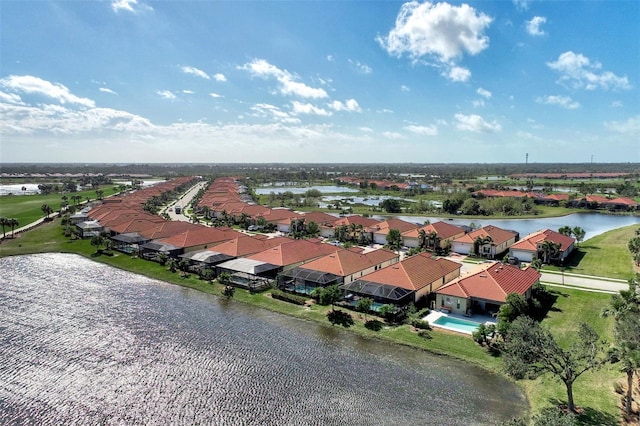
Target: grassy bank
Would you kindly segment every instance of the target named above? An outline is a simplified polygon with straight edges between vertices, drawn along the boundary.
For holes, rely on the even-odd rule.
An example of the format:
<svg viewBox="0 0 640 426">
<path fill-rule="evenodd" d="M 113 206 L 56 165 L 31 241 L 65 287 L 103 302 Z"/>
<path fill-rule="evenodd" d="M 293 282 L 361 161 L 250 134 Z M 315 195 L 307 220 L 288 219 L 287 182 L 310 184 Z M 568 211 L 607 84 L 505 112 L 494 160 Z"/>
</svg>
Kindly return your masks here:
<svg viewBox="0 0 640 426">
<path fill-rule="evenodd" d="M 628 249 L 628 241 L 635 236 L 635 231 L 640 229 L 640 225 L 636 224 L 612 230 L 594 237 L 581 243 L 574 254 L 570 258 L 565 270 L 567 272 L 628 280 L 634 278 L 632 254 Z M 560 270 L 556 267 L 548 267 L 553 270 Z"/>
<path fill-rule="evenodd" d="M 51 223 L 45 224 L 13 240 L 4 241 L 0 245 L 0 256 L 47 252 L 63 252 L 76 253 L 96 261 L 163 281 L 195 289 L 222 297 L 223 287 L 216 282 L 210 283 L 200 280 L 194 274 L 184 278 L 178 273 L 172 273 L 158 264 L 131 257 L 115 251 L 113 256 L 95 256 L 95 248 L 91 246 L 88 240 L 70 240 L 62 236 L 59 218 Z M 348 330 L 362 336 L 383 340 L 457 358 L 480 366 L 490 371 L 501 374 L 501 359 L 493 356 L 466 336 L 434 330 L 430 332 L 428 338 L 421 337 L 408 326 L 385 326 L 379 333 L 365 328 L 363 319 L 360 314 L 354 313 L 355 325 Z M 542 323 L 550 328 L 563 345 L 569 345 L 580 322 L 586 322 L 593 326 L 604 340 L 611 341 L 611 320 L 598 317 L 601 309 L 608 304 L 610 296 L 606 294 L 586 292 L 578 290 L 553 288 L 557 299 L 554 309 Z M 585 411 L 584 419 L 587 424 L 610 424 L 618 418 L 617 397 L 613 390 L 613 383 L 622 377 L 616 366 L 608 366 L 602 370 L 586 373 L 576 381 L 574 389 L 575 403 Z M 239 289 L 235 292 L 234 300 L 291 316 L 316 322 L 330 326 L 325 315 L 330 308 L 314 304 L 304 307 L 273 299 L 268 291 L 255 294 Z M 564 386 L 550 377 L 541 379 L 519 382 L 528 398 L 533 412 L 567 399 Z"/>
</svg>

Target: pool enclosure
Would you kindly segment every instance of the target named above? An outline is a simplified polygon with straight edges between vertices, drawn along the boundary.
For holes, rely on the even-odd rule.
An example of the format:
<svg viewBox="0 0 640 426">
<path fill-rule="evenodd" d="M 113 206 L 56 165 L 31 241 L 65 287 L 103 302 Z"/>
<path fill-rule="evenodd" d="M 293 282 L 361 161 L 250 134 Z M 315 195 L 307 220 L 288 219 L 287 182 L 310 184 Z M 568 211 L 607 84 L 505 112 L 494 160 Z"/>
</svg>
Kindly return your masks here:
<svg viewBox="0 0 640 426">
<path fill-rule="evenodd" d="M 332 285 L 343 283 L 343 277 L 330 273 L 297 267 L 281 274 L 278 278 L 278 287 L 283 290 L 303 294 L 310 294 L 315 289 L 319 287 L 326 287 Z"/>
<path fill-rule="evenodd" d="M 360 279 L 347 284 L 340 285 L 340 289 L 344 291 L 345 295 L 345 300 L 350 304 L 355 305 L 360 298 L 366 297 L 372 299 L 374 302 L 382 305 L 387 304 L 392 304 L 399 307 L 406 305 L 413 301 L 415 292 L 395 285 L 374 282 L 362 279 Z"/>
</svg>

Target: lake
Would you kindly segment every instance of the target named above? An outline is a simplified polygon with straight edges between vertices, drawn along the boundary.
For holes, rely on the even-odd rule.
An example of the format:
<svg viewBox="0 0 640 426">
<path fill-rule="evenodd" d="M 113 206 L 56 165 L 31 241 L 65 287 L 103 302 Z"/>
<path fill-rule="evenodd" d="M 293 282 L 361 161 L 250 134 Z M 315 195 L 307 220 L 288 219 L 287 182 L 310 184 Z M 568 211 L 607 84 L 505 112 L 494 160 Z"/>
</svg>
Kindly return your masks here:
<svg viewBox="0 0 640 426">
<path fill-rule="evenodd" d="M 278 193 L 290 192 L 294 194 L 303 194 L 309 190 L 315 189 L 324 194 L 331 193 L 358 193 L 359 189 L 350 188 L 345 186 L 327 185 L 303 186 L 262 186 L 255 189 L 255 193 L 259 195 L 269 195 L 271 192 Z"/>
<path fill-rule="evenodd" d="M 0 392 L 0 424 L 80 424 L 353 425 L 438 425 L 488 425 L 523 414 L 528 407 L 518 388 L 507 380 L 459 361 L 383 342 L 361 338 L 343 330 L 296 319 L 136 275 L 69 254 L 41 254 L 0 259 Z"/>
</svg>

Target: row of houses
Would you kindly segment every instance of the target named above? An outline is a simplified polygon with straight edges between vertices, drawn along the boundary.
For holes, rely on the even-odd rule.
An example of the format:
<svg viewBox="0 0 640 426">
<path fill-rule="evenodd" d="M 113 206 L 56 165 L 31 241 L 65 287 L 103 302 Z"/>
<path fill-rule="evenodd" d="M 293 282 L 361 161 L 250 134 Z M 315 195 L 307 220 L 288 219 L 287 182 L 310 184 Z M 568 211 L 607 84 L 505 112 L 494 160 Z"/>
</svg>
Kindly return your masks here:
<svg viewBox="0 0 640 426">
<path fill-rule="evenodd" d="M 150 260 L 160 261 L 173 258 L 182 262 L 188 270 L 211 277 L 224 275 L 232 285 L 256 290 L 275 285 L 285 290 L 308 295 L 317 287 L 338 285 L 344 293 L 344 303 L 354 305 L 364 296 L 373 299 L 376 306 L 390 303 L 399 306 L 415 303 L 431 295 L 438 304 L 454 312 L 491 312 L 503 302 L 511 288 L 508 283 L 515 277 L 523 284 L 515 287 L 519 291 L 525 287 L 524 294 L 537 282 L 533 270 L 497 263 L 489 263 L 474 282 L 469 275 L 461 276 L 459 263 L 424 252 L 401 260 L 399 254 L 383 248 L 361 247 L 344 248 L 331 244 L 325 238 L 297 239 L 281 236 L 270 238 L 262 234 L 251 235 L 225 227 L 212 228 L 201 224 L 168 221 L 144 211 L 141 206 L 151 197 L 193 183 L 192 178 L 180 178 L 107 200 L 102 204 L 72 217 L 85 238 L 99 231 L 108 234 L 112 241 L 114 249 Z M 356 215 L 344 217 L 337 217 L 319 212 L 300 213 L 285 209 L 271 209 L 251 203 L 235 178 L 221 178 L 213 182 L 201 198 L 199 207 L 206 206 L 212 214 L 231 215 L 274 224 L 285 232 L 293 221 L 316 222 L 322 235 L 334 238 L 336 229 L 345 227 L 353 232 L 368 234 L 373 242 L 383 244 L 392 228 L 401 232 L 405 246 L 416 247 L 428 240 L 432 247 L 449 244 L 453 251 L 463 254 L 479 251 L 487 257 L 494 258 L 511 249 L 523 260 L 536 254 L 542 241 L 556 240 L 560 234 L 550 231 L 532 237 L 529 246 L 523 243 L 529 239 L 518 240 L 517 232 L 490 226 L 475 230 L 469 230 L 444 222 L 421 225 L 395 219 L 381 221 Z M 572 244 L 561 242 L 563 251 L 569 254 Z M 499 272 L 488 270 L 494 266 Z M 481 280 L 491 275 L 491 280 Z"/>
<path fill-rule="evenodd" d="M 537 204 L 554 205 L 556 206 L 563 202 L 569 207 L 586 208 L 613 210 L 638 210 L 640 204 L 630 198 L 625 197 L 611 198 L 607 198 L 600 195 L 587 195 L 581 198 L 573 198 L 567 193 L 546 194 L 538 192 L 529 192 L 514 190 L 505 190 L 484 189 L 473 192 L 472 196 L 493 198 L 502 197 L 521 199 L 530 198 Z"/>
</svg>

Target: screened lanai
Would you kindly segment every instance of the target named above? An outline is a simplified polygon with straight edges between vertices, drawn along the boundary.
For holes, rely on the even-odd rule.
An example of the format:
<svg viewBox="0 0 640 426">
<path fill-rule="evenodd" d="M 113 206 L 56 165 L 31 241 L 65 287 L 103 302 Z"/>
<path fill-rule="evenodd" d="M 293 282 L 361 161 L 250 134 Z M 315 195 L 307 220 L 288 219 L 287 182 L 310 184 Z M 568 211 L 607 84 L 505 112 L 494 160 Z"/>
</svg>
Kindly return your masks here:
<svg viewBox="0 0 640 426">
<path fill-rule="evenodd" d="M 244 258 L 238 258 L 221 263 L 216 266 L 216 274 L 219 278 L 222 273 L 229 273 L 230 284 L 252 290 L 260 290 L 269 287 L 275 278 L 280 268 L 279 266 L 256 260 Z"/>
<path fill-rule="evenodd" d="M 149 241 L 149 238 L 144 237 L 137 233 L 126 233 L 122 234 L 118 234 L 110 238 L 113 242 L 113 249 L 126 253 L 130 254 L 134 253 L 138 253 L 140 245 L 145 243 Z"/>
<path fill-rule="evenodd" d="M 359 298 L 366 297 L 374 300 L 374 310 L 380 306 L 386 304 L 392 304 L 398 306 L 403 306 L 413 301 L 413 291 L 394 285 L 380 283 L 359 279 L 347 284 L 339 286 L 345 293 L 345 302 L 355 305 Z"/>
<path fill-rule="evenodd" d="M 208 250 L 203 250 L 201 251 L 191 252 L 180 255 L 180 258 L 188 260 L 190 264 L 189 269 L 193 272 L 198 272 L 206 268 L 214 270 L 213 269 L 216 265 L 229 260 L 234 259 L 234 257 L 226 254 Z"/>
<path fill-rule="evenodd" d="M 297 267 L 299 268 L 294 268 L 280 275 L 278 282 L 278 287 L 284 290 L 297 293 L 306 294 L 310 294 L 316 287 L 324 287 L 336 284 L 339 284 L 343 282 L 343 277 L 335 275 L 330 273 Z"/>
</svg>

